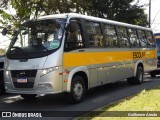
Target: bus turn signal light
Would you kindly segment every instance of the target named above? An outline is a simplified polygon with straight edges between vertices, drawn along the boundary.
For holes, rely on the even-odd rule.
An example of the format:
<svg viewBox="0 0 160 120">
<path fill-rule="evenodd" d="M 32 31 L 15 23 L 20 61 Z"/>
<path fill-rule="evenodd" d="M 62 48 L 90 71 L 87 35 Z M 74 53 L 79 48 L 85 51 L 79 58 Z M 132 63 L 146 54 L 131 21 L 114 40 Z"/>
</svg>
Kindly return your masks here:
<svg viewBox="0 0 160 120">
<path fill-rule="evenodd" d="M 68 80 L 64 80 L 64 82 L 68 82 Z"/>
</svg>

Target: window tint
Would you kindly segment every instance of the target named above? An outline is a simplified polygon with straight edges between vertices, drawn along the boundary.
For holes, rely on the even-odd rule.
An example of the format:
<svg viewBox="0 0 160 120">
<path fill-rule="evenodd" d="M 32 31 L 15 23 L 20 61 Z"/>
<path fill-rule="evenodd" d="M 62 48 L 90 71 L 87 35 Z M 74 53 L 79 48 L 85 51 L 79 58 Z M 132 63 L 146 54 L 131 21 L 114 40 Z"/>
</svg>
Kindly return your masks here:
<svg viewBox="0 0 160 120">
<path fill-rule="evenodd" d="M 153 37 L 152 32 L 146 31 L 146 35 L 148 43 L 148 47 L 154 47 L 155 46 L 155 42 Z"/>
<path fill-rule="evenodd" d="M 138 30 L 139 40 L 142 47 L 147 47 L 147 42 L 145 34 L 146 33 L 142 30 Z"/>
<path fill-rule="evenodd" d="M 77 31 L 73 32 L 70 31 L 70 28 L 69 28 L 66 39 L 65 44 L 65 51 L 68 51 L 81 48 L 84 48 L 84 42 L 82 38 L 82 31 L 80 21 L 79 19 L 75 20 L 77 21 Z"/>
<path fill-rule="evenodd" d="M 131 47 L 139 47 L 139 42 L 138 37 L 136 31 L 136 29 L 129 29 L 131 28 L 128 29 L 130 41 Z"/>
<path fill-rule="evenodd" d="M 91 47 L 103 47 L 103 37 L 101 31 L 100 24 L 98 23 L 87 21 L 86 22 L 87 33 L 89 38 L 89 43 Z"/>
<path fill-rule="evenodd" d="M 107 48 L 108 47 L 118 47 L 118 42 L 116 33 L 115 28 L 115 26 L 113 25 L 105 25 L 104 27 L 104 31 L 106 38 L 105 39 Z"/>
<path fill-rule="evenodd" d="M 129 47 L 130 45 L 128 39 L 126 28 L 122 27 L 117 27 L 118 36 L 119 40 L 120 47 Z"/>
</svg>

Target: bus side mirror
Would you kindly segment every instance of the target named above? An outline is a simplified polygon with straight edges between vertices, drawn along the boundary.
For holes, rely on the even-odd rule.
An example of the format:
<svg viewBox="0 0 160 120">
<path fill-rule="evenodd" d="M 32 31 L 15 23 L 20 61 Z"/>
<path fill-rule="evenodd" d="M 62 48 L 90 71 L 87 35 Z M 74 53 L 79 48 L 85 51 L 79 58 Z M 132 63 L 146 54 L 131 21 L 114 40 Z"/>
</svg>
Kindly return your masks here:
<svg viewBox="0 0 160 120">
<path fill-rule="evenodd" d="M 70 29 L 70 32 L 74 32 L 77 31 L 77 21 L 75 20 L 71 20 L 69 25 Z"/>
<path fill-rule="evenodd" d="M 2 33 L 3 36 L 5 36 L 8 32 L 7 28 L 3 28 Z"/>
</svg>

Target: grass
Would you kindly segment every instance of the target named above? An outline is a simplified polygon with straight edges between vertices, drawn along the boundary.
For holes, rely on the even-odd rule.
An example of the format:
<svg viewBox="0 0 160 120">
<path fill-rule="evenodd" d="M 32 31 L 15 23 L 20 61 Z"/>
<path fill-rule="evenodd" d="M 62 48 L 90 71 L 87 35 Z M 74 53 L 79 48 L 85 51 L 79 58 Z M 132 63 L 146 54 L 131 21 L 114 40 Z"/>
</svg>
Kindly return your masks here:
<svg viewBox="0 0 160 120">
<path fill-rule="evenodd" d="M 132 112 L 138 111 L 160 111 L 160 91 L 160 86 L 150 90 L 144 90 L 140 92 L 140 93 L 135 96 L 130 97 L 119 101 L 110 105 L 99 109 L 98 111 L 103 111 L 101 112 L 93 112 L 83 115 L 86 117 L 81 117 L 77 119 L 82 120 L 91 120 L 89 119 L 96 120 L 143 120 L 160 120 L 160 116 L 160 112 L 158 113 L 154 112 L 159 115 L 159 117 L 122 117 L 107 117 L 108 113 L 106 112 L 110 111 L 114 111 L 116 114 L 115 110 L 116 111 L 127 111 L 127 115 L 126 113 L 127 116 L 129 112 L 134 111 Z M 140 112 L 135 112 L 138 113 Z"/>
</svg>

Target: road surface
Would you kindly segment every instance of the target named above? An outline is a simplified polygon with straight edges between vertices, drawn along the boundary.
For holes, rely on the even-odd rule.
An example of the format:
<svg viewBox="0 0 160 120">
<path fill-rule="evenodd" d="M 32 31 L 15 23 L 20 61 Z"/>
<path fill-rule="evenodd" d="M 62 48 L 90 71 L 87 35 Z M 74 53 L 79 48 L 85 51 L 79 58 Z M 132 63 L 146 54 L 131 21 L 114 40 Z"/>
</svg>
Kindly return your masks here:
<svg viewBox="0 0 160 120">
<path fill-rule="evenodd" d="M 150 76 L 145 76 L 145 79 L 143 84 L 139 85 L 128 85 L 126 81 L 120 81 L 116 83 L 108 84 L 104 86 L 99 87 L 92 89 L 87 92 L 85 100 L 81 103 L 77 104 L 70 104 L 66 102 L 63 95 L 62 94 L 56 95 L 49 95 L 39 96 L 37 100 L 33 101 L 29 101 L 25 100 L 18 95 L 14 94 L 10 94 L 2 95 L 0 97 L 0 111 L 7 111 L 12 112 L 16 111 L 20 112 L 25 113 L 25 111 L 30 112 L 41 112 L 48 111 L 45 113 L 49 113 L 47 118 L 42 118 L 42 120 L 53 120 L 62 119 L 60 120 L 72 119 L 87 112 L 87 111 L 91 111 L 103 106 L 107 105 L 118 100 L 134 95 L 145 89 L 150 89 L 160 85 L 160 76 L 159 76 L 155 78 L 150 78 Z M 9 120 L 17 120 L 17 118 L 9 118 Z M 25 119 L 27 120 L 27 118 L 21 118 L 21 120 Z M 3 118 L 4 120 L 8 118 Z M 39 120 L 39 118 L 36 119 Z M 53 116 L 51 117 L 48 116 Z"/>
</svg>

